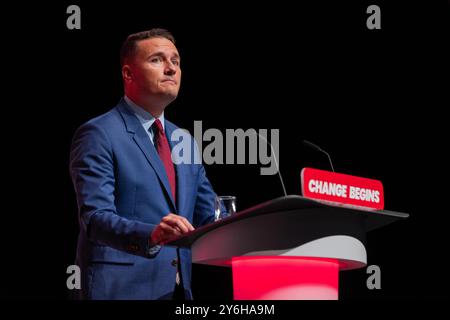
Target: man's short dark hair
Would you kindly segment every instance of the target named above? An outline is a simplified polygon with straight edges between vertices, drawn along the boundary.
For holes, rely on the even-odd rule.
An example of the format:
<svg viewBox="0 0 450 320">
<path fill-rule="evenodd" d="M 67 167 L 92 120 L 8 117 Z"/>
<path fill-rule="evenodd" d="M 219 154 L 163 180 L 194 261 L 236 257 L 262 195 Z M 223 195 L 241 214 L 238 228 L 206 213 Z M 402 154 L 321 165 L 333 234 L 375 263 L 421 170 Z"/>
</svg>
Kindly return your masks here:
<svg viewBox="0 0 450 320">
<path fill-rule="evenodd" d="M 175 46 L 175 39 L 173 35 L 168 31 L 164 29 L 159 28 L 156 28 L 136 33 L 129 35 L 122 45 L 120 53 L 120 57 L 121 67 L 125 64 L 127 59 L 131 57 L 135 54 L 137 42 L 144 40 L 155 38 L 164 38 L 170 40 Z"/>
</svg>

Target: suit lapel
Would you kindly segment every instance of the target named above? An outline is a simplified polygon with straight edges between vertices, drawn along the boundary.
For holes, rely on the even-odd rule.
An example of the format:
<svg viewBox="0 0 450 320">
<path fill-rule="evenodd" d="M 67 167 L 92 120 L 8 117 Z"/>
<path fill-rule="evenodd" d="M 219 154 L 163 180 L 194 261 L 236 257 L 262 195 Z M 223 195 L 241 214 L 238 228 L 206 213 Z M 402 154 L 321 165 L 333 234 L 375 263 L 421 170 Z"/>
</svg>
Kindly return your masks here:
<svg viewBox="0 0 450 320">
<path fill-rule="evenodd" d="M 149 163 L 155 171 L 166 192 L 166 193 L 169 198 L 175 213 L 177 212 L 177 207 L 173 198 L 165 168 L 158 154 L 156 149 L 150 140 L 142 125 L 126 104 L 126 102 L 122 99 L 118 106 L 119 111 L 122 115 L 128 132 L 133 133 L 133 139 Z"/>
</svg>

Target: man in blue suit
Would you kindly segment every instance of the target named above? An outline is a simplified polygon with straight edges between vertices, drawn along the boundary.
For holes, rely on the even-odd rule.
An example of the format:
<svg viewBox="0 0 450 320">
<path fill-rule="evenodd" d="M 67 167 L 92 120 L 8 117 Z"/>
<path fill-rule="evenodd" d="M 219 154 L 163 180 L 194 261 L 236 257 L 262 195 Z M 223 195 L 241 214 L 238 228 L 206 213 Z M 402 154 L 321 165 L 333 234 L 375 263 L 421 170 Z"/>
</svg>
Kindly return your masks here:
<svg viewBox="0 0 450 320">
<path fill-rule="evenodd" d="M 177 97 L 181 79 L 180 58 L 173 36 L 167 31 L 160 28 L 129 35 L 121 48 L 121 61 L 125 96 L 112 110 L 82 125 L 74 135 L 70 157 L 70 172 L 77 196 L 80 229 L 77 251 L 77 264 L 81 269 L 82 280 L 79 298 L 88 299 L 155 299 L 192 298 L 191 287 L 191 254 L 189 250 L 163 246 L 168 239 L 191 231 L 214 220 L 214 204 L 215 194 L 201 164 L 191 163 L 174 164 L 171 160 L 170 151 L 175 144 L 170 138 L 177 127 L 164 118 L 164 109 Z M 189 135 L 190 143 L 195 150 L 194 139 Z"/>
</svg>

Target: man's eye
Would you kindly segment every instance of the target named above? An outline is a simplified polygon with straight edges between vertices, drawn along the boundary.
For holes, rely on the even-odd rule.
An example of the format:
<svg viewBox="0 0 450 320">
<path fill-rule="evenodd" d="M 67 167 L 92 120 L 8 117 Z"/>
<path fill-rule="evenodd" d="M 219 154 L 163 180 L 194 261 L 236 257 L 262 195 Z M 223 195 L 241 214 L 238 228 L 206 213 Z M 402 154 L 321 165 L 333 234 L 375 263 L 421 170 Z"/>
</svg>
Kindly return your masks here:
<svg viewBox="0 0 450 320">
<path fill-rule="evenodd" d="M 177 66 L 179 65 L 179 61 L 177 60 L 172 60 L 172 64 L 173 64 Z"/>
<path fill-rule="evenodd" d="M 153 63 L 157 63 L 161 62 L 161 58 L 159 57 L 154 57 L 149 60 Z"/>
</svg>

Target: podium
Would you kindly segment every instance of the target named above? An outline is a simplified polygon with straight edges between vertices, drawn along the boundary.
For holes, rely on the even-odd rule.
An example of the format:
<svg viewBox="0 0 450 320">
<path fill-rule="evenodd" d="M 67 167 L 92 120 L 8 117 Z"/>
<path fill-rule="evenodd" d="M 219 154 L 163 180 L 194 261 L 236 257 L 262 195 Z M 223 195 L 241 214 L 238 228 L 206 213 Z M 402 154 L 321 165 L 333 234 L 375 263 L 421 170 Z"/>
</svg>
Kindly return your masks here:
<svg viewBox="0 0 450 320">
<path fill-rule="evenodd" d="M 172 240 L 165 245 L 191 248 L 193 263 L 232 267 L 233 285 L 233 299 L 238 300 L 263 300 L 338 299 L 339 271 L 361 268 L 367 265 L 366 233 L 389 224 L 395 221 L 408 218 L 409 214 L 384 210 L 376 211 L 369 211 L 325 204 L 296 195 L 291 195 L 272 200 L 242 211 L 219 221 L 206 225 Z"/>
</svg>

